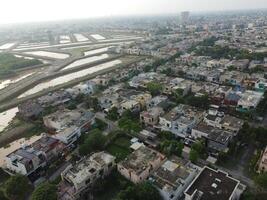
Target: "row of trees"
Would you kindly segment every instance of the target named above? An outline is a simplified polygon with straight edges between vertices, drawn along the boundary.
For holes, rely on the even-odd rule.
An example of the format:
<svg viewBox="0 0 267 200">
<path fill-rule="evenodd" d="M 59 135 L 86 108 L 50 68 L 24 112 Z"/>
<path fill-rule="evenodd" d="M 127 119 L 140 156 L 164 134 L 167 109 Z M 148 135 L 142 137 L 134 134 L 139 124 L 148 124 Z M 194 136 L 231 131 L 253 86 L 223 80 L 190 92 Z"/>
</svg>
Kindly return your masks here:
<svg viewBox="0 0 267 200">
<path fill-rule="evenodd" d="M 27 199 L 34 200 L 56 200 L 57 198 L 57 189 L 56 185 L 46 182 L 42 184 L 41 184 L 36 188 L 33 191 L 33 187 L 32 185 L 29 181 L 27 177 L 19 174 L 12 176 L 4 183 L 4 187 L 0 191 L 0 199 L 3 200 L 23 200 Z"/>
<path fill-rule="evenodd" d="M 259 60 L 263 61 L 267 55 L 266 51 L 265 53 L 258 53 L 254 52 L 252 53 L 247 50 L 243 49 L 229 48 L 231 47 L 225 46 L 204 46 L 197 48 L 193 51 L 197 54 L 195 55 L 204 56 L 209 56 L 213 58 L 214 59 L 226 58 L 227 59 L 244 59 L 255 60 Z"/>
</svg>

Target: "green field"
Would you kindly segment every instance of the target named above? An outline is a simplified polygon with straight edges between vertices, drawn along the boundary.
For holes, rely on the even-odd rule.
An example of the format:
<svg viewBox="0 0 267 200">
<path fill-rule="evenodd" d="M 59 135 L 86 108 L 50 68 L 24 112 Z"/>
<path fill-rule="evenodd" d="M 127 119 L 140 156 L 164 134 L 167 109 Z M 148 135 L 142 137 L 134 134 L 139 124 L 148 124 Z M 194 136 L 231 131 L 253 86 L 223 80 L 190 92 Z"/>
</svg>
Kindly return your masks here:
<svg viewBox="0 0 267 200">
<path fill-rule="evenodd" d="M 11 76 L 14 72 L 16 70 L 20 69 L 37 65 L 42 64 L 42 62 L 36 59 L 29 60 L 29 59 L 20 58 L 16 57 L 12 54 L 8 53 L 0 53 L 0 76 L 8 75 L 11 74 Z"/>
</svg>

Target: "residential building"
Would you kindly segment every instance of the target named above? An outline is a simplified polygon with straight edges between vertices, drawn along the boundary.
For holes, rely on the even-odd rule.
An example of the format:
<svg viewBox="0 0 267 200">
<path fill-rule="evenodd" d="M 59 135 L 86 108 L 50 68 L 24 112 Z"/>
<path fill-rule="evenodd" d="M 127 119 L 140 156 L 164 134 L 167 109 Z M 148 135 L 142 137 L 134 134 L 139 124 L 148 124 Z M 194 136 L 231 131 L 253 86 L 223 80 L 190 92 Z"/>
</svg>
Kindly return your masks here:
<svg viewBox="0 0 267 200">
<path fill-rule="evenodd" d="M 59 110 L 47 116 L 43 117 L 44 124 L 49 131 L 52 136 L 53 137 L 58 139 L 66 144 L 70 145 L 74 143 L 80 137 L 81 133 L 86 131 L 90 129 L 90 127 L 94 124 L 95 120 L 95 114 L 89 111 L 83 109 L 69 110 L 65 109 L 63 110 Z"/>
<path fill-rule="evenodd" d="M 18 106 L 19 114 L 22 118 L 27 119 L 35 119 L 40 115 L 43 110 L 42 106 L 36 101 L 32 100 L 30 100 L 23 103 Z"/>
<path fill-rule="evenodd" d="M 48 136 L 44 135 L 40 139 L 36 141 L 32 144 L 28 146 L 22 146 L 6 156 L 5 159 L 6 168 L 12 173 L 18 173 L 24 175 L 30 175 L 36 171 L 37 170 L 46 166 L 47 164 L 56 159 L 62 154 L 64 149 L 65 149 L 65 145 L 60 142 L 60 141 Z"/>
<path fill-rule="evenodd" d="M 238 102 L 238 104 L 236 110 L 240 111 L 241 112 L 248 112 L 255 109 L 263 97 L 263 93 L 259 92 L 251 91 L 252 90 L 247 90 L 242 94 L 241 98 Z"/>
<path fill-rule="evenodd" d="M 164 113 L 163 109 L 160 107 L 154 107 L 148 110 L 149 111 L 144 111 L 140 113 L 140 122 L 146 125 L 147 126 L 152 126 L 157 125 L 159 121 L 159 117 L 163 115 Z"/>
<path fill-rule="evenodd" d="M 220 170 L 215 170 L 205 166 L 200 173 L 194 180 L 186 190 L 184 194 L 185 194 L 185 200 L 195 200 L 199 199 L 212 200 L 238 200 L 245 189 L 245 185 L 241 184 L 239 180 L 235 179 L 230 176 L 225 172 Z"/>
<path fill-rule="evenodd" d="M 190 163 L 189 161 L 176 157 L 174 157 L 174 156 L 164 162 L 150 177 L 149 179 L 153 184 L 159 191 L 163 199 L 166 200 L 180 199 L 183 196 L 184 192 L 193 180 L 196 177 L 200 170 L 198 167 Z"/>
<path fill-rule="evenodd" d="M 265 79 L 258 79 L 255 83 L 255 90 L 261 92 L 265 92 L 267 88 L 267 80 Z"/>
<path fill-rule="evenodd" d="M 132 112 L 139 112 L 141 108 L 141 107 L 140 103 L 134 100 L 126 100 L 122 101 L 119 107 L 118 113 L 119 112 L 121 114 L 127 110 L 130 110 Z"/>
<path fill-rule="evenodd" d="M 61 174 L 62 181 L 59 185 L 58 192 L 58 200 L 71 200 L 80 199 L 84 192 L 88 190 L 98 179 L 103 178 L 108 175 L 115 166 L 115 157 L 107 153 L 103 152 L 98 152 L 83 158 L 79 161 L 73 165 L 69 165 Z"/>
<path fill-rule="evenodd" d="M 207 146 L 212 154 L 213 152 L 215 156 L 216 155 L 220 152 L 226 152 L 229 150 L 228 147 L 230 141 L 231 141 L 235 134 L 232 132 L 231 132 L 221 129 L 215 127 L 209 126 L 201 122 L 197 126 L 192 129 L 191 136 L 196 139 L 199 138 L 203 138 L 206 140 Z"/>
<path fill-rule="evenodd" d="M 146 106 L 148 110 L 149 109 L 153 107 L 159 106 L 161 104 L 165 103 L 168 99 L 168 97 L 163 95 L 159 95 L 161 96 L 157 96 L 153 98 L 149 101 L 148 101 Z"/>
<path fill-rule="evenodd" d="M 122 175 L 129 180 L 136 184 L 141 182 L 147 179 L 152 171 L 155 170 L 160 167 L 161 164 L 165 157 L 165 156 L 158 152 L 145 146 L 142 146 L 132 153 L 124 160 L 119 163 L 118 162 L 117 168 L 120 174 Z"/>
<path fill-rule="evenodd" d="M 203 111 L 199 110 L 198 109 L 188 105 L 180 104 L 180 105 L 174 108 L 169 112 L 159 118 L 159 124 L 161 128 L 161 130 L 171 132 L 177 136 L 183 138 L 187 136 L 191 132 L 192 128 L 196 125 L 203 119 L 204 113 Z"/>
<path fill-rule="evenodd" d="M 260 160 L 259 159 L 258 170 L 260 172 L 267 172 L 267 146 L 264 151 L 262 153 Z"/>
</svg>

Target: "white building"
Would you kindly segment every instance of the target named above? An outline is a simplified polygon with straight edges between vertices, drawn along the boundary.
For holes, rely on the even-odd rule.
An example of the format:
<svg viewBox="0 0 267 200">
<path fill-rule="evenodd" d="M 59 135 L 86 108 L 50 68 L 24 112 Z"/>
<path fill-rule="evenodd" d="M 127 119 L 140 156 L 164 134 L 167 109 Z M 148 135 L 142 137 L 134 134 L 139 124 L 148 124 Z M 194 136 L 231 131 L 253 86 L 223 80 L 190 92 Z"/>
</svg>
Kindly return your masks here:
<svg viewBox="0 0 267 200">
<path fill-rule="evenodd" d="M 103 152 L 99 152 L 91 155 L 82 159 L 74 165 L 70 165 L 61 173 L 62 180 L 59 186 L 58 199 L 63 200 L 69 200 L 78 199 L 82 196 L 83 192 L 90 188 L 95 182 L 95 181 L 108 175 L 115 166 L 115 157 L 107 153 Z"/>
<path fill-rule="evenodd" d="M 195 177 L 196 177 L 200 170 L 201 169 L 196 166 L 191 164 L 190 162 L 177 157 L 171 157 L 170 159 L 165 161 L 161 167 L 155 171 L 149 179 L 155 186 L 159 191 L 163 199 L 166 200 L 180 199 L 183 195 L 183 194 L 186 189 L 190 184 Z"/>
<path fill-rule="evenodd" d="M 247 112 L 255 109 L 263 97 L 263 93 L 253 91 L 249 90 L 247 90 L 242 94 L 241 98 L 238 102 L 237 108 L 235 108 L 239 111 L 243 112 Z"/>
</svg>

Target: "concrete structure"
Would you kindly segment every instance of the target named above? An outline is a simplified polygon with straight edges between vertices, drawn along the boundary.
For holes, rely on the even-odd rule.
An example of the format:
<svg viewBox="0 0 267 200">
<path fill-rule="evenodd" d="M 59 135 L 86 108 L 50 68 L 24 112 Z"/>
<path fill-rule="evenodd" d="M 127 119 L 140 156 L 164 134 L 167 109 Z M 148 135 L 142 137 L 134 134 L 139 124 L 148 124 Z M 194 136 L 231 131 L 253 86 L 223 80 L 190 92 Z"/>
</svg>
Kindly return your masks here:
<svg viewBox="0 0 267 200">
<path fill-rule="evenodd" d="M 228 145 L 229 143 L 232 139 L 234 135 L 234 133 L 225 130 L 210 126 L 207 126 L 207 125 L 203 123 L 199 123 L 196 127 L 192 129 L 192 134 L 191 132 L 192 137 L 196 139 L 200 138 L 204 138 L 207 142 L 207 146 L 211 152 L 216 153 L 223 151 L 223 152 L 227 152 L 228 150 Z"/>
<path fill-rule="evenodd" d="M 190 162 L 177 157 L 171 157 L 170 159 L 166 160 L 160 168 L 155 171 L 149 179 L 155 186 L 159 191 L 163 199 L 165 200 L 180 199 L 183 195 L 184 192 L 189 185 L 196 176 L 200 170 L 199 168 L 194 165 L 193 166 Z"/>
<path fill-rule="evenodd" d="M 158 124 L 159 120 L 159 117 L 163 115 L 164 112 L 162 108 L 160 107 L 154 107 L 148 110 L 149 111 L 144 111 L 140 113 L 140 122 L 148 126 L 153 126 L 157 124 Z"/>
<path fill-rule="evenodd" d="M 192 128 L 198 124 L 203 118 L 204 114 L 204 112 L 199 110 L 198 109 L 188 105 L 180 104 L 180 105 L 174 108 L 168 113 L 167 113 L 159 119 L 159 123 L 161 127 L 161 130 L 165 131 L 169 131 L 176 135 L 176 136 L 184 138 L 188 134 L 191 132 Z"/>
<path fill-rule="evenodd" d="M 48 162 L 49 163 L 60 156 L 60 155 L 63 151 L 65 147 L 65 145 L 60 142 L 60 141 L 53 138 L 46 136 L 44 136 L 38 140 L 31 145 L 29 146 L 24 146 L 7 155 L 5 159 L 6 167 L 11 173 L 18 173 L 24 175 L 29 175 L 33 173 L 37 170 L 41 168 L 46 166 Z"/>
<path fill-rule="evenodd" d="M 52 136 L 69 145 L 75 142 L 80 137 L 81 133 L 86 131 L 87 130 L 92 126 L 95 121 L 95 114 L 83 109 L 78 109 L 70 111 L 70 110 L 65 109 L 63 110 L 58 110 L 58 111 L 43 118 L 44 124 L 48 129 Z"/>
<path fill-rule="evenodd" d="M 136 184 L 146 180 L 152 171 L 155 170 L 160 167 L 161 164 L 165 157 L 165 156 L 156 151 L 149 148 L 145 146 L 142 146 L 139 148 L 131 154 L 124 160 L 119 163 L 118 162 L 117 168 L 120 174 L 122 175 L 129 180 Z"/>
<path fill-rule="evenodd" d="M 263 93 L 253 91 L 249 90 L 248 90 L 243 93 L 241 98 L 238 102 L 237 108 L 236 109 L 241 112 L 248 112 L 255 109 L 263 97 Z"/>
<path fill-rule="evenodd" d="M 259 161 L 258 171 L 261 172 L 267 172 L 267 147 L 266 147 L 262 154 L 262 155 Z"/>
<path fill-rule="evenodd" d="M 115 166 L 115 157 L 107 153 L 103 152 L 99 152 L 91 155 L 82 159 L 74 165 L 70 165 L 63 171 L 61 175 L 62 179 L 61 183 L 59 184 L 58 195 L 58 200 L 69 200 L 80 199 L 83 193 L 93 185 L 94 185 L 95 181 L 108 175 Z"/>
<path fill-rule="evenodd" d="M 196 200 L 200 199 L 211 200 L 238 200 L 245 189 L 245 186 L 240 183 L 240 181 L 235 179 L 231 177 L 225 172 L 218 170 L 217 171 L 206 166 L 205 166 L 200 173 L 186 190 L 184 194 L 185 194 L 185 200 Z"/>
</svg>

